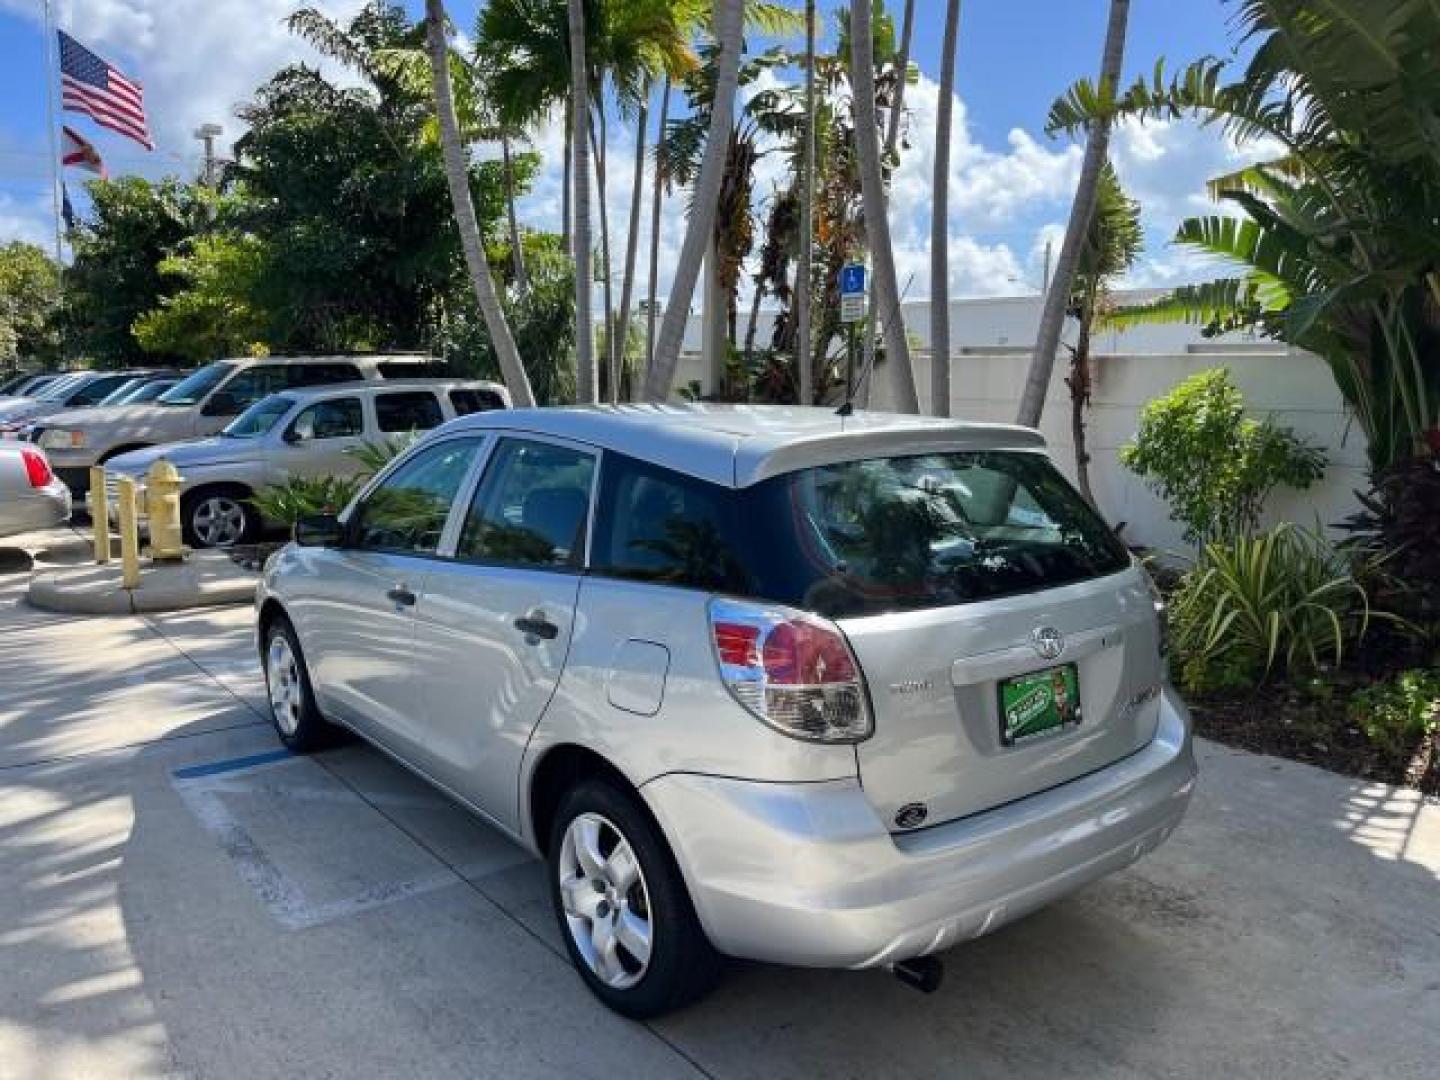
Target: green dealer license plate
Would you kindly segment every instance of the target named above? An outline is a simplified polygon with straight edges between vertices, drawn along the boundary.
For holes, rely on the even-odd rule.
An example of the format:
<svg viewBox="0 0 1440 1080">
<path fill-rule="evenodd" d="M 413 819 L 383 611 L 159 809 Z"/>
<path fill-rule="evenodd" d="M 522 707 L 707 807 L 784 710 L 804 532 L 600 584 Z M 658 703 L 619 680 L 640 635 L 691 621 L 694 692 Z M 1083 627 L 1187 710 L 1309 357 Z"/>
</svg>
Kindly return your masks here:
<svg viewBox="0 0 1440 1080">
<path fill-rule="evenodd" d="M 1081 715 L 1077 667 L 1072 663 L 1000 681 L 999 688 L 1001 738 L 1004 745 L 1009 746 L 1080 723 Z"/>
</svg>

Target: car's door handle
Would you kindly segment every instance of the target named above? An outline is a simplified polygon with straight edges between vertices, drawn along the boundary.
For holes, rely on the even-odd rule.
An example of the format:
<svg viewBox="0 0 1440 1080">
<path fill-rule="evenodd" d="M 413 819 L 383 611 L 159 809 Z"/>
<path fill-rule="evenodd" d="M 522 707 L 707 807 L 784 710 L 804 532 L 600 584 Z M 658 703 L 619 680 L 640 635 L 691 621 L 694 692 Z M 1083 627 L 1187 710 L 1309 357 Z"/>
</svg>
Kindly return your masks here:
<svg viewBox="0 0 1440 1080">
<path fill-rule="evenodd" d="M 559 627 L 548 620 L 542 610 L 536 609 L 524 616 L 514 620 L 514 626 L 525 634 L 529 638 L 552 640 L 558 636 Z"/>
<path fill-rule="evenodd" d="M 387 591 L 386 596 L 398 607 L 410 607 L 415 605 L 417 601 L 417 596 L 405 586 L 401 585 Z"/>
</svg>

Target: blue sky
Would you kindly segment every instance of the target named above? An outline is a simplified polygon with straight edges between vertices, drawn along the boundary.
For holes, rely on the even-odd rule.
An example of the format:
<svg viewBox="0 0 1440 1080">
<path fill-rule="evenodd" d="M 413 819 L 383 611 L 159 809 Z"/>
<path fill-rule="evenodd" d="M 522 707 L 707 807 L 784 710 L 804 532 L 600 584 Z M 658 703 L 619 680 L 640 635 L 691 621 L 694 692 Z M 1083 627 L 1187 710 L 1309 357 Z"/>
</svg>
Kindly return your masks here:
<svg viewBox="0 0 1440 1080">
<path fill-rule="evenodd" d="M 1080 152 L 1066 140 L 1046 138 L 1042 124 L 1052 99 L 1077 77 L 1094 74 L 1104 30 L 1107 0 L 965 0 L 959 50 L 957 128 L 952 146 L 952 291 L 959 295 L 1025 292 L 1037 280 L 1045 240 L 1063 225 Z M 280 25 L 296 0 L 56 0 L 59 24 L 145 84 L 158 148 L 153 155 L 77 116 L 68 120 L 97 143 L 114 172 L 194 172 L 199 148 L 188 132 L 208 119 L 225 125 L 227 141 L 239 133 L 232 107 L 271 72 L 288 61 L 315 58 Z M 0 0 L 0 239 L 43 239 L 50 227 L 41 0 Z M 1239 153 L 1216 134 L 1187 123 L 1119 131 L 1113 152 L 1123 180 L 1146 208 L 1147 252 L 1133 283 L 1162 284 L 1198 275 L 1195 262 L 1165 244 L 1178 219 L 1203 207 L 1204 177 L 1235 165 Z M 928 294 L 929 179 L 943 2 L 917 0 L 915 57 L 924 76 L 911 95 L 910 151 L 897 176 L 892 216 L 902 275 L 915 297 Z M 1133 0 L 1127 50 L 1127 73 L 1147 72 L 1157 56 L 1176 62 L 1231 50 L 1227 28 L 1234 7 L 1219 0 Z M 553 228 L 559 190 L 557 126 L 537 131 L 535 144 L 550 160 L 524 210 L 531 225 Z M 450 13 L 461 27 L 472 27 L 477 3 L 450 0 Z M 624 221 L 626 184 L 613 184 L 612 221 Z M 612 137 L 612 154 L 629 156 L 634 137 L 622 129 Z M 317 6 L 343 15 L 358 7 L 356 0 L 322 0 Z M 680 199 L 663 235 L 678 249 Z M 69 180 L 78 206 L 82 176 Z"/>
</svg>

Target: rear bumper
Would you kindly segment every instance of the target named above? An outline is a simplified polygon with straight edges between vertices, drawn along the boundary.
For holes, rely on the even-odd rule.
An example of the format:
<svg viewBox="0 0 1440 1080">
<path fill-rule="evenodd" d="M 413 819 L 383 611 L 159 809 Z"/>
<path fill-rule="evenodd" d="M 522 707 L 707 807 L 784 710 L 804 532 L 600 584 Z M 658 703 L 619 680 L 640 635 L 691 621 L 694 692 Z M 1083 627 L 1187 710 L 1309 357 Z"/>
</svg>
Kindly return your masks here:
<svg viewBox="0 0 1440 1080">
<path fill-rule="evenodd" d="M 47 487 L 27 493 L 18 498 L 0 500 L 0 536 L 9 536 L 59 525 L 68 520 L 71 514 L 71 494 L 62 483 L 51 483 Z"/>
<path fill-rule="evenodd" d="M 805 966 L 865 968 L 939 951 L 997 928 L 1135 860 L 1167 839 L 1185 813 L 1196 776 L 1189 715 L 1180 699 L 1168 688 L 1163 695 L 1156 737 L 1145 748 L 1108 768 L 997 809 L 913 833 L 890 835 L 853 779 L 807 784 L 771 784 L 685 774 L 666 774 L 640 789 L 671 842 L 702 923 L 717 949 L 734 956 Z"/>
</svg>

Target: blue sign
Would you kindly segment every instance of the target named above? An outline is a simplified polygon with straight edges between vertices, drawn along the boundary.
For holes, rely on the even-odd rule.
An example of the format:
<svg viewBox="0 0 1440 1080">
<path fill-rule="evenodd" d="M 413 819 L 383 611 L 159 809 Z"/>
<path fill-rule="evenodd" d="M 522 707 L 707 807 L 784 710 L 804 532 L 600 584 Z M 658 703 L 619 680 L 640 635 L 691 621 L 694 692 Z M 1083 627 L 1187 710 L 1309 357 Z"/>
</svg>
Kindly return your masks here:
<svg viewBox="0 0 1440 1080">
<path fill-rule="evenodd" d="M 863 295 L 866 290 L 866 267 L 862 264 L 847 264 L 841 268 L 839 279 L 839 291 L 842 296 L 851 295 Z"/>
</svg>

